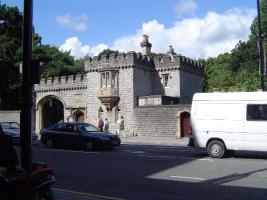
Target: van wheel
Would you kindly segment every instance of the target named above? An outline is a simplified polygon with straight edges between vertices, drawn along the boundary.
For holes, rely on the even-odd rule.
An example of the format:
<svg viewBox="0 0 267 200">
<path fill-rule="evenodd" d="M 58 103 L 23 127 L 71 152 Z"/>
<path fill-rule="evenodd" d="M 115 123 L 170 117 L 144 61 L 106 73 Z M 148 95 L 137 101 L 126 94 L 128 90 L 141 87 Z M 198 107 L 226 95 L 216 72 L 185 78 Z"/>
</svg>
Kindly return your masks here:
<svg viewBox="0 0 267 200">
<path fill-rule="evenodd" d="M 86 141 L 85 145 L 85 149 L 88 151 L 89 151 L 93 150 L 94 146 L 92 142 L 93 141 Z"/>
<path fill-rule="evenodd" d="M 220 141 L 216 140 L 215 140 L 213 141 L 212 141 L 208 144 L 207 149 L 209 156 L 213 158 L 221 158 L 225 155 L 226 151 L 226 149 L 224 143 Z"/>
</svg>

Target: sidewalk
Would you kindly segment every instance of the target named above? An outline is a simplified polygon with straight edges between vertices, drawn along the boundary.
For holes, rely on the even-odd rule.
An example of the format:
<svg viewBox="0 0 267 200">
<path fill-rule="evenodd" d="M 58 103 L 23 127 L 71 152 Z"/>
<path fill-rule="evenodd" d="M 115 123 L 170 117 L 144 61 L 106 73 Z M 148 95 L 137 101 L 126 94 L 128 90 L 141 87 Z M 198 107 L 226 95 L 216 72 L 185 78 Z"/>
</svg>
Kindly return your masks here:
<svg viewBox="0 0 267 200">
<path fill-rule="evenodd" d="M 144 145 L 154 145 L 173 146 L 185 146 L 188 144 L 189 138 L 178 138 L 174 136 L 163 137 L 153 136 L 127 136 L 124 138 L 125 137 L 120 137 L 121 139 L 121 143 L 124 144 L 134 144 L 139 145 L 137 144 Z"/>
</svg>

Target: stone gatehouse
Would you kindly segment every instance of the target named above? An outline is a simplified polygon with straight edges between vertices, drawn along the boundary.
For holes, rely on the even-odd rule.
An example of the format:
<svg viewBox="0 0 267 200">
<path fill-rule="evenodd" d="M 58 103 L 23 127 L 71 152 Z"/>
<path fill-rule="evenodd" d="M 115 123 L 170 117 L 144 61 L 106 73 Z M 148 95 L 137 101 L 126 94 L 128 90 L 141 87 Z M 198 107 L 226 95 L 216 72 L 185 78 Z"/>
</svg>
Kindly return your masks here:
<svg viewBox="0 0 267 200">
<path fill-rule="evenodd" d="M 144 35 L 143 41 L 140 44 L 142 49 L 142 53 L 131 52 L 107 55 L 105 56 L 85 57 L 85 75 L 75 75 L 59 77 L 53 77 L 41 80 L 40 84 L 35 85 L 35 116 L 36 122 L 35 127 L 37 131 L 59 121 L 84 121 L 97 125 L 99 117 L 106 118 L 110 121 L 111 127 L 111 132 L 116 132 L 119 126 L 118 121 L 121 115 L 125 120 L 125 131 L 126 135 L 130 135 L 171 136 L 183 137 L 188 135 L 188 128 L 190 105 L 193 94 L 202 91 L 203 68 L 201 64 L 196 61 L 175 53 L 171 45 L 169 52 L 160 56 L 152 56 L 151 51 L 152 44 L 149 43 L 148 36 Z"/>
</svg>

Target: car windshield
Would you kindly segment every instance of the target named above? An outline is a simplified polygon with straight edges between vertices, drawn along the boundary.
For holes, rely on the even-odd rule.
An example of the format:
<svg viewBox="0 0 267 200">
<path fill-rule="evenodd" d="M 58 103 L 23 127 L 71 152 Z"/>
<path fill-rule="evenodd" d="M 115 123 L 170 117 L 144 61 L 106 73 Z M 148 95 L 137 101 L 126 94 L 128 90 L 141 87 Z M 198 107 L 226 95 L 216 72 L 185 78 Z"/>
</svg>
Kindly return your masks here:
<svg viewBox="0 0 267 200">
<path fill-rule="evenodd" d="M 76 125 L 83 131 L 98 131 L 100 130 L 96 127 L 90 124 L 86 123 L 84 123 Z"/>
<path fill-rule="evenodd" d="M 19 129 L 20 127 L 20 125 L 16 122 L 2 122 L 2 125 L 3 129 Z"/>
</svg>

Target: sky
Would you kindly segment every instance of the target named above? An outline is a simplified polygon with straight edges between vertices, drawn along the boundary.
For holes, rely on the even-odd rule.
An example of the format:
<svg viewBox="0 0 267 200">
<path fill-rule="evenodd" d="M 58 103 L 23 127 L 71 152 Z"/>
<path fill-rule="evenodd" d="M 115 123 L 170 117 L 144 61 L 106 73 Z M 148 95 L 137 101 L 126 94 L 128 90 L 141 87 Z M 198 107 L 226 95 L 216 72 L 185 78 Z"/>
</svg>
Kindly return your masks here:
<svg viewBox="0 0 267 200">
<path fill-rule="evenodd" d="M 238 41 L 247 41 L 250 33 L 250 27 L 257 14 L 256 0 L 33 0 L 33 23 L 35 30 L 42 38 L 42 44 L 48 44 L 56 46 L 61 50 L 66 51 L 71 50 L 71 54 L 76 58 L 81 58 L 86 55 L 93 56 L 98 55 L 98 53 L 107 48 L 124 52 L 132 51 L 141 52 L 140 43 L 144 34 L 149 35 L 149 40 L 152 45 L 151 51 L 157 53 L 166 53 L 169 49 L 170 44 L 174 48 L 175 52 L 194 59 L 214 57 L 222 53 L 229 52 L 234 48 Z M 17 6 L 23 13 L 23 0 L 0 0 L 1 3 L 10 6 Z"/>
</svg>

